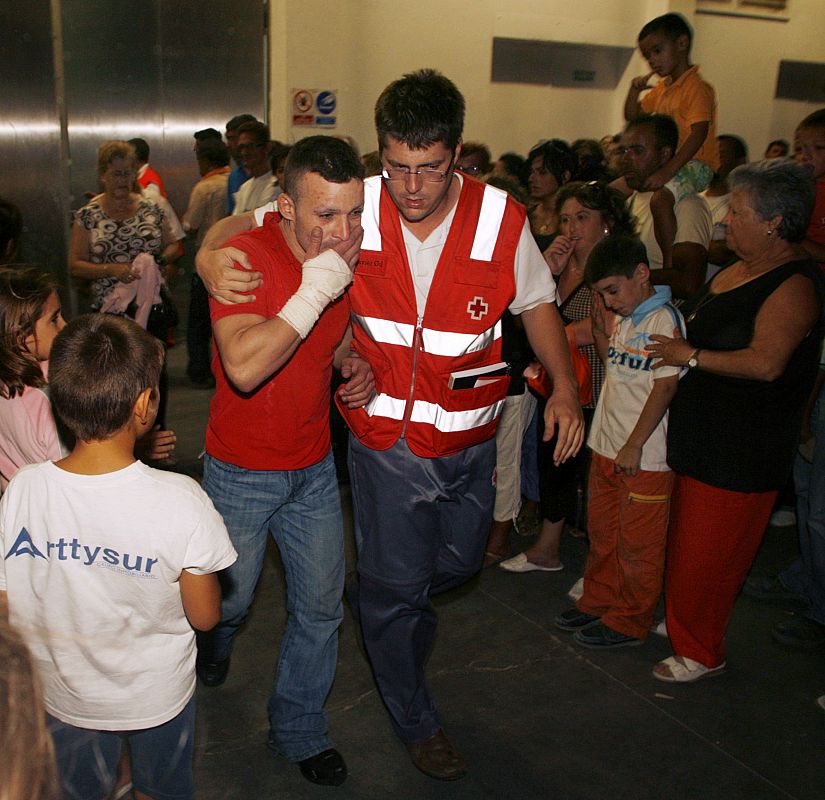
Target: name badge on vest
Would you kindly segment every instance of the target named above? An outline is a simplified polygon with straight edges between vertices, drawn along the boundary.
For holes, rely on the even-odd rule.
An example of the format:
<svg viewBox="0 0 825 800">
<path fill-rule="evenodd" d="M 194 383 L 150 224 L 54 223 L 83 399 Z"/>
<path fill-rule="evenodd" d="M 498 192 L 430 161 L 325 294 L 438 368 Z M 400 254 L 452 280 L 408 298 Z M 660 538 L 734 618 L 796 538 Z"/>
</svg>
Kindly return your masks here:
<svg viewBox="0 0 825 800">
<path fill-rule="evenodd" d="M 362 250 L 359 259 L 356 269 L 356 274 L 360 274 L 364 276 L 386 277 L 387 271 L 386 257 L 383 253 L 375 251 L 368 251 Z"/>
</svg>

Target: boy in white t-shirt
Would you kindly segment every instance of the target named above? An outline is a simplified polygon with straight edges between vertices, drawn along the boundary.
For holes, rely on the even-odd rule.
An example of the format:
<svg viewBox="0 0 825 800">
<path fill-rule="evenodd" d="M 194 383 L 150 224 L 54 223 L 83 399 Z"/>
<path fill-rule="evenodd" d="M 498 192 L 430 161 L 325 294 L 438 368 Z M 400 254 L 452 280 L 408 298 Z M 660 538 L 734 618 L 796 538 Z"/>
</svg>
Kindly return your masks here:
<svg viewBox="0 0 825 800">
<path fill-rule="evenodd" d="M 673 476 L 666 463 L 667 408 L 677 388 L 680 367 L 653 368 L 653 359 L 646 350 L 652 335 L 685 336 L 682 316 L 671 303 L 670 287 L 652 287 L 645 248 L 634 236 L 607 237 L 594 247 L 586 264 L 585 281 L 594 289 L 593 334 L 598 351 L 607 369 L 588 441 L 592 456 L 589 478 L 588 525 L 590 548 L 584 576 L 584 593 L 574 607 L 556 617 L 555 624 L 563 630 L 575 631 L 574 640 L 585 646 L 602 649 L 641 644 L 649 631 L 662 586 L 666 536 Z M 608 308 L 617 314 L 615 329 L 608 339 L 605 327 Z"/>
<path fill-rule="evenodd" d="M 78 441 L 72 453 L 62 460 L 23 467 L 14 475 L 0 505 L 0 610 L 7 600 L 9 617 L 25 636 L 40 672 L 64 797 L 100 800 L 112 789 L 123 737 L 129 740 L 135 796 L 187 800 L 193 796 L 192 759 L 194 727 L 195 631 L 212 629 L 220 617 L 220 589 L 215 573 L 237 559 L 222 520 L 201 488 L 187 477 L 152 469 L 133 458 L 134 441 L 154 426 L 163 353 L 162 344 L 131 321 L 115 316 L 94 314 L 75 319 L 54 339 L 50 369 L 50 391 L 56 410 Z"/>
</svg>

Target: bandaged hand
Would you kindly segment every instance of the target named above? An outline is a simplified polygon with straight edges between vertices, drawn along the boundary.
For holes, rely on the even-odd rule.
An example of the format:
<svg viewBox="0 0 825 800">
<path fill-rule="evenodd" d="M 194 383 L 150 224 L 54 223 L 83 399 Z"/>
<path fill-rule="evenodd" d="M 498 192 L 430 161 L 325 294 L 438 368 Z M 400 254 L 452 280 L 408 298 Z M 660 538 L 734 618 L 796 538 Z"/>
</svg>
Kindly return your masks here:
<svg viewBox="0 0 825 800">
<path fill-rule="evenodd" d="M 306 338 L 317 320 L 327 305 L 342 295 L 352 280 L 353 272 L 341 256 L 333 250 L 329 249 L 305 261 L 302 270 L 302 281 L 300 287 L 278 312 L 279 316 L 298 332 L 302 339 Z"/>
</svg>

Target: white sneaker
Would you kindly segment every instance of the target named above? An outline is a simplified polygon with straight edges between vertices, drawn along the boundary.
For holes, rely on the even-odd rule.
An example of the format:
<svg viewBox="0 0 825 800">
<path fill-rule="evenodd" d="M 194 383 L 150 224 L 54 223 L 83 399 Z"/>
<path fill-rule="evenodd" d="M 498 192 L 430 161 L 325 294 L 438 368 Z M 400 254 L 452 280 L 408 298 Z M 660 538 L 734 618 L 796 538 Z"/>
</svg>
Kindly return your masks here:
<svg viewBox="0 0 825 800">
<path fill-rule="evenodd" d="M 780 508 L 772 514 L 770 521 L 770 525 L 774 527 L 784 527 L 791 526 L 796 524 L 796 515 L 793 510 L 785 508 Z"/>
</svg>

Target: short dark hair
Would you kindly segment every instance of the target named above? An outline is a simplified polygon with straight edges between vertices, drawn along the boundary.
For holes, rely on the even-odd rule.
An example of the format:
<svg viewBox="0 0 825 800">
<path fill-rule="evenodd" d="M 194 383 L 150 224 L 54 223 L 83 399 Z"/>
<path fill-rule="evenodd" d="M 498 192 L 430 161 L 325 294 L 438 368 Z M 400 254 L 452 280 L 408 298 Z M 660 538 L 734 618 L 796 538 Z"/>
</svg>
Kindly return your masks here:
<svg viewBox="0 0 825 800">
<path fill-rule="evenodd" d="M 575 159 L 568 143 L 560 139 L 550 139 L 537 145 L 529 152 L 527 160 L 527 168 L 529 169 L 535 159 L 541 158 L 543 167 L 554 176 L 560 186 L 570 180 L 575 168 Z M 563 176 L 568 173 L 566 178 Z"/>
<path fill-rule="evenodd" d="M 747 160 L 748 156 L 747 144 L 738 136 L 730 134 L 721 134 L 717 136 L 717 141 L 726 141 L 733 145 L 735 155 L 736 159 L 743 159 Z"/>
<path fill-rule="evenodd" d="M 258 121 L 250 121 L 242 124 L 237 128 L 237 133 L 240 135 L 245 133 L 250 135 L 259 143 L 270 143 L 270 132 L 267 125 Z"/>
<path fill-rule="evenodd" d="M 324 180 L 334 183 L 347 183 L 353 179 L 364 179 L 364 166 L 351 146 L 343 140 L 331 136 L 316 135 L 301 140 L 291 147 L 286 161 L 284 173 L 284 191 L 292 197 L 296 198 L 298 182 L 303 175 L 311 172 L 319 174 Z"/>
<path fill-rule="evenodd" d="M 375 123 L 380 150 L 386 145 L 389 135 L 414 150 L 426 148 L 440 141 L 451 151 L 455 151 L 463 131 L 465 108 L 464 98 L 454 83 L 434 69 L 422 69 L 405 75 L 385 88 L 377 100 L 375 108 Z"/>
<path fill-rule="evenodd" d="M 510 175 L 521 181 L 524 169 L 525 161 L 524 157 L 513 152 L 507 152 L 500 155 L 498 159 L 503 163 L 505 171 Z"/>
<path fill-rule="evenodd" d="M 12 398 L 22 393 L 26 386 L 39 387 L 45 384 L 39 360 L 27 350 L 26 339 L 34 334 L 37 321 L 43 316 L 44 307 L 52 293 L 57 291 L 57 284 L 53 275 L 38 267 L 9 267 L 0 269 L 0 396 Z"/>
<path fill-rule="evenodd" d="M 226 145 L 221 138 L 216 139 L 211 137 L 199 140 L 196 144 L 196 156 L 215 168 L 223 167 L 229 165 L 229 152 Z"/>
<path fill-rule="evenodd" d="M 772 146 L 779 146 L 783 151 L 783 156 L 787 156 L 790 150 L 790 145 L 788 141 L 783 139 L 777 139 L 777 140 L 770 141 L 765 150 L 766 153 Z"/>
<path fill-rule="evenodd" d="M 592 249 L 586 264 L 584 276 L 585 283 L 590 286 L 606 278 L 617 276 L 632 277 L 639 263 L 648 263 L 646 248 L 638 237 L 625 234 L 614 236 L 609 236 L 599 241 Z"/>
<path fill-rule="evenodd" d="M 655 144 L 659 151 L 669 146 L 674 154 L 678 148 L 679 134 L 678 127 L 671 116 L 663 114 L 642 114 L 630 120 L 625 128 L 625 132 L 644 126 L 650 126 L 653 130 Z"/>
<path fill-rule="evenodd" d="M 825 108 L 823 108 L 811 113 L 802 120 L 797 127 L 797 130 L 810 129 L 825 129 Z"/>
<path fill-rule="evenodd" d="M 148 162 L 150 154 L 150 149 L 148 143 L 143 138 L 133 138 L 127 141 L 132 145 L 135 151 L 135 154 L 138 160 L 144 162 Z"/>
<path fill-rule="evenodd" d="M 684 35 L 688 40 L 688 49 L 691 46 L 693 35 L 691 28 L 683 16 L 677 13 L 671 12 L 655 18 L 646 23 L 638 34 L 637 40 L 640 41 L 649 35 L 656 33 L 662 33 L 672 40 Z"/>
<path fill-rule="evenodd" d="M 635 235 L 635 221 L 628 208 L 624 196 L 617 190 L 603 182 L 597 181 L 584 182 L 574 181 L 566 184 L 559 190 L 556 199 L 555 210 L 558 215 L 561 211 L 562 207 L 568 199 L 574 198 L 585 208 L 598 211 L 601 215 L 602 219 L 608 226 L 612 235 Z"/>
<path fill-rule="evenodd" d="M 273 144 L 272 150 L 270 152 L 270 163 L 273 174 L 277 171 L 278 166 L 281 161 L 285 161 L 290 151 L 292 146 L 276 140 Z"/>
<path fill-rule="evenodd" d="M 131 320 L 115 315 L 97 313 L 83 315 L 70 322 L 55 338 L 52 348 L 49 367 L 50 395 L 57 413 L 71 432 L 81 441 L 102 441 L 110 438 L 127 425 L 138 397 L 147 388 L 157 389 L 164 357 L 164 349 L 161 342 Z"/>
<path fill-rule="evenodd" d="M 222 134 L 216 129 L 211 127 L 196 131 L 193 135 L 194 139 L 199 142 L 211 139 L 217 139 L 222 140 Z"/>
<path fill-rule="evenodd" d="M 460 158 L 464 158 L 475 155 L 480 155 L 483 161 L 483 167 L 480 172 L 484 173 L 489 172 L 492 166 L 491 161 L 491 153 L 488 147 L 484 144 L 480 142 L 466 141 L 462 143 Z"/>
<path fill-rule="evenodd" d="M 242 125 L 248 122 L 256 122 L 257 120 L 255 116 L 251 114 L 246 113 L 240 114 L 233 117 L 226 123 L 225 128 L 228 131 L 233 131 L 238 129 Z"/>
</svg>

